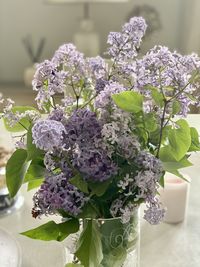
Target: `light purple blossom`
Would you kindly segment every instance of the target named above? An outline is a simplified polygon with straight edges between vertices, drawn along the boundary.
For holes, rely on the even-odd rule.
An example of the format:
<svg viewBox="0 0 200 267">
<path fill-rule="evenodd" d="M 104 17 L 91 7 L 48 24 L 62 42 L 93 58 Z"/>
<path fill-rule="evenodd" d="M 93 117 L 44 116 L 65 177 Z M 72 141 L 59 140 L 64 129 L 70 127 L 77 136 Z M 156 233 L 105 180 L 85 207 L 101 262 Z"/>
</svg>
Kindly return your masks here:
<svg viewBox="0 0 200 267">
<path fill-rule="evenodd" d="M 81 213 L 83 207 L 88 200 L 88 198 L 74 186 L 69 183 L 67 177 L 61 173 L 62 174 L 48 176 L 43 183 L 40 188 L 35 194 L 33 198 L 34 206 L 32 212 L 33 216 L 36 217 L 43 215 L 50 215 L 54 214 L 58 212 L 58 210 L 62 210 L 69 214 L 69 215 L 76 216 Z"/>
<path fill-rule="evenodd" d="M 93 58 L 89 58 L 88 60 L 88 64 L 91 71 L 92 76 L 94 76 L 96 80 L 101 79 L 105 79 L 108 69 L 108 67 L 104 59 L 99 56 Z"/>
<path fill-rule="evenodd" d="M 38 91 L 38 93 L 36 99 L 39 108 L 42 109 L 43 105 L 47 103 L 48 103 L 53 95 L 57 93 L 63 93 L 66 86 L 65 83 L 68 73 L 64 71 L 59 71 L 56 66 L 52 61 L 46 60 L 43 63 L 37 64 L 35 73 L 34 78 L 32 82 L 33 88 L 34 90 Z"/>
<path fill-rule="evenodd" d="M 148 209 L 146 210 L 144 210 L 144 219 L 150 223 L 150 224 L 155 225 L 156 225 L 163 221 L 163 219 L 165 215 L 166 210 L 165 209 L 161 207 L 161 205 L 156 198 L 154 201 L 149 202 L 149 204 L 147 206 Z"/>
<path fill-rule="evenodd" d="M 111 99 L 112 94 L 116 94 L 121 92 L 126 91 L 126 88 L 122 85 L 116 82 L 111 82 L 105 86 L 104 90 L 100 91 L 100 92 L 97 96 L 95 100 L 95 104 L 96 108 L 99 108 L 104 109 L 109 105 L 112 103 L 112 97 Z"/>
<path fill-rule="evenodd" d="M 32 129 L 33 142 L 36 146 L 37 147 L 45 151 L 51 151 L 56 148 L 61 148 L 63 144 L 63 136 L 65 132 L 65 129 L 62 123 L 54 120 L 45 119 L 47 120 L 40 120 L 35 123 Z"/>
<path fill-rule="evenodd" d="M 126 61 L 133 58 L 137 56 L 137 50 L 139 47 L 147 26 L 143 18 L 139 17 L 134 17 L 127 23 L 123 26 L 122 31 L 123 32 L 111 32 L 108 36 L 108 41 L 107 41 L 110 46 L 108 50 L 108 53 L 115 62 L 121 62 Z"/>
</svg>

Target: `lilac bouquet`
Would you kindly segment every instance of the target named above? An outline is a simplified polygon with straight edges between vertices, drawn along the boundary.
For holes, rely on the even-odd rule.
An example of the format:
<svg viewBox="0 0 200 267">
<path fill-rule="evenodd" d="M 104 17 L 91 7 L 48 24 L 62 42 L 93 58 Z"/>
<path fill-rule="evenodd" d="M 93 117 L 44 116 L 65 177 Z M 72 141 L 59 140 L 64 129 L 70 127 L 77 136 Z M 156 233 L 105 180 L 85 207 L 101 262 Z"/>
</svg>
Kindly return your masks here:
<svg viewBox="0 0 200 267">
<path fill-rule="evenodd" d="M 50 222 L 22 234 L 36 239 L 61 241 L 71 234 L 81 230 L 80 238 L 76 243 L 73 262 L 66 266 L 102 267 L 123 265 L 129 245 L 127 241 L 113 254 L 113 247 L 105 246 L 102 237 L 104 228 L 97 220 L 117 219 L 121 229 L 132 221 L 132 216 L 141 203 L 146 203 L 144 218 L 151 224 L 157 224 L 162 221 L 165 211 L 156 196 L 158 187 L 164 185 L 164 175 L 165 171 L 181 176 L 178 169 L 192 165 L 188 159 L 191 152 L 200 150 L 199 138 L 196 129 L 189 126 L 185 119 L 190 107 L 199 103 L 199 83 L 200 59 L 197 55 L 183 56 L 176 52 L 171 52 L 167 47 L 159 46 L 154 47 L 143 56 L 138 53 L 141 41 L 147 27 L 143 17 L 134 17 L 122 27 L 122 32 L 111 32 L 108 37 L 108 49 L 106 53 L 110 61 L 105 60 L 99 56 L 95 58 L 85 58 L 73 44 L 64 44 L 55 53 L 52 59 L 37 65 L 37 69 L 33 81 L 33 89 L 38 92 L 36 98 L 38 109 L 31 107 L 15 107 L 9 98 L 3 110 L 4 121 L 7 129 L 12 132 L 21 132 L 21 137 L 16 143 L 16 149 L 7 164 L 7 183 L 11 197 L 15 195 L 23 183 L 28 183 L 28 189 L 39 187 L 34 195 L 32 214 L 35 219 L 56 214 L 63 218 L 61 223 Z M 115 227 L 115 223 L 108 227 Z"/>
</svg>

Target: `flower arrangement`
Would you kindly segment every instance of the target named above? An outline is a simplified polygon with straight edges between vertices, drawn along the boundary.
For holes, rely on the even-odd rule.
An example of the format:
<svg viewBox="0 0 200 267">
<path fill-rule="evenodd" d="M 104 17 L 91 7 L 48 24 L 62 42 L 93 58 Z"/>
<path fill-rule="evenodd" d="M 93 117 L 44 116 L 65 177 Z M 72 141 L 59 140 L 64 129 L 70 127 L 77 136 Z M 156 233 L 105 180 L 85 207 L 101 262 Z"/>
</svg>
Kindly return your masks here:
<svg viewBox="0 0 200 267">
<path fill-rule="evenodd" d="M 28 183 L 28 189 L 39 187 L 34 195 L 32 214 L 34 218 L 56 214 L 64 219 L 58 224 L 53 221 L 24 233 L 28 237 L 45 240 L 56 240 L 61 241 L 71 234 L 81 230 L 80 238 L 76 242 L 73 262 L 67 265 L 91 267 L 104 266 L 122 266 L 126 257 L 127 243 L 120 247 L 120 260 L 113 256 L 113 247 L 104 252 L 101 229 L 97 221 L 116 218 L 122 227 L 132 221 L 132 215 L 141 203 L 146 203 L 144 218 L 151 224 L 157 224 L 162 221 L 165 211 L 156 196 L 158 187 L 164 185 L 164 175 L 165 171 L 181 176 L 178 169 L 192 165 L 188 159 L 190 152 L 200 150 L 198 134 L 195 128 L 189 126 L 185 119 L 191 104 L 199 104 L 199 81 L 200 59 L 197 55 L 183 56 L 176 52 L 171 52 L 167 47 L 156 46 L 143 56 L 139 56 L 139 47 L 147 26 L 143 18 L 134 17 L 122 27 L 122 32 L 111 32 L 108 37 L 108 49 L 106 53 L 112 59 L 108 62 L 99 56 L 95 58 L 85 58 L 83 54 L 77 51 L 73 44 L 64 44 L 55 53 L 52 59 L 37 65 L 37 69 L 33 81 L 33 88 L 37 93 L 38 110 L 32 107 L 15 107 L 10 99 L 0 101 L 6 103 L 2 114 L 7 129 L 12 132 L 21 132 L 20 140 L 16 141 L 16 150 L 7 163 L 7 185 L 11 196 L 15 196 L 23 183 Z M 56 102 L 55 95 L 60 94 L 62 98 Z M 83 223 L 83 227 L 80 226 L 80 219 Z"/>
</svg>

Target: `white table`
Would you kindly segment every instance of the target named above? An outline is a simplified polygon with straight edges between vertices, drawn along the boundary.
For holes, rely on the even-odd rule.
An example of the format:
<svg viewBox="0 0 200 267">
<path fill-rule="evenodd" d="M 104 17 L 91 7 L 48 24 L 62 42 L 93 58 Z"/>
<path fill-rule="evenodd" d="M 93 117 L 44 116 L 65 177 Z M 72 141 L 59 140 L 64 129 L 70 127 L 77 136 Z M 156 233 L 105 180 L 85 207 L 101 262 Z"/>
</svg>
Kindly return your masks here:
<svg viewBox="0 0 200 267">
<path fill-rule="evenodd" d="M 200 267 L 200 154 L 196 153 L 191 156 L 191 160 L 195 165 L 184 170 L 185 173 L 189 174 L 192 180 L 189 201 L 188 214 L 185 221 L 182 223 L 173 225 L 163 223 L 157 226 L 151 226 L 142 219 L 141 224 L 141 267 L 147 267 L 151 266 L 158 267 Z M 45 242 L 34 240 L 32 240 L 18 234 L 18 233 L 37 226 L 47 221 L 48 217 L 41 220 L 31 218 L 32 196 L 32 192 L 27 193 L 23 188 L 22 193 L 25 198 L 25 204 L 21 210 L 9 216 L 0 219 L 0 227 L 2 227 L 11 233 L 18 241 L 22 250 L 22 267 L 63 267 L 64 263 L 64 245 L 53 241 L 51 242 Z M 189 115 L 189 121 L 191 126 L 197 127 L 200 133 L 200 115 Z M 9 135 L 1 131 L 0 137 L 2 143 L 2 138 L 9 146 L 10 142 Z"/>
</svg>

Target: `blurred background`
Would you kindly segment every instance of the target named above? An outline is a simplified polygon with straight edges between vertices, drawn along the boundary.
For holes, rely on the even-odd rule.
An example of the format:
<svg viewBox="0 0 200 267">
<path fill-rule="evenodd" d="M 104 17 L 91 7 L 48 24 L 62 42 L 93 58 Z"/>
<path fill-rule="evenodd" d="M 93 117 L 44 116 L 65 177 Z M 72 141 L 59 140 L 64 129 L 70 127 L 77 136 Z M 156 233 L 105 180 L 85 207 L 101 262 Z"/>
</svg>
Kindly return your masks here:
<svg viewBox="0 0 200 267">
<path fill-rule="evenodd" d="M 107 36 L 110 31 L 119 31 L 123 23 L 127 21 L 133 16 L 143 16 L 146 20 L 149 26 L 142 48 L 143 53 L 156 44 L 161 44 L 169 47 L 182 53 L 200 52 L 200 32 L 198 27 L 200 20 L 199 12 L 200 10 L 200 0 L 100 0 L 17 0 L 13 1 L 7 0 L 0 0 L 0 91 L 16 100 L 17 104 L 30 104 L 34 98 L 30 83 L 34 70 L 33 66 L 35 62 L 40 62 L 47 58 L 51 58 L 57 48 L 62 44 L 68 42 L 74 42 L 81 51 L 85 52 L 87 56 L 94 56 L 98 54 L 104 56 L 103 52 L 106 50 L 106 44 Z"/>
</svg>

